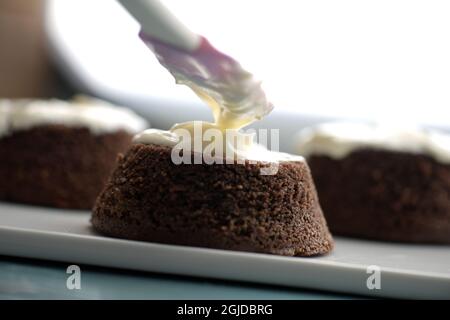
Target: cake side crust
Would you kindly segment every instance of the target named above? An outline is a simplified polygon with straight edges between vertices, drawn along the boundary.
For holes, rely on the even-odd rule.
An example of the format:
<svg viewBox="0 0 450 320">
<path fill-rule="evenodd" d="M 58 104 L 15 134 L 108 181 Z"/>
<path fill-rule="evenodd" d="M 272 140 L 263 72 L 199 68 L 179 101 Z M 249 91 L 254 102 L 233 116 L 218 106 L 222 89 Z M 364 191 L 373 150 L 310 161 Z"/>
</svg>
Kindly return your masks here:
<svg viewBox="0 0 450 320">
<path fill-rule="evenodd" d="M 309 256 L 327 253 L 333 248 L 333 241 L 324 220 L 308 167 L 305 162 L 281 162 L 278 173 L 273 176 L 260 176 L 260 168 L 268 164 L 260 163 L 205 165 L 207 164 L 177 165 L 173 164 L 170 158 L 171 148 L 163 146 L 135 144 L 121 160 L 105 189 L 99 197 L 93 210 L 92 223 L 95 229 L 104 234 L 129 239 L 224 249 L 259 252 L 295 256 L 293 255 Z"/>
<path fill-rule="evenodd" d="M 325 216 L 332 232 L 341 235 L 359 237 L 389 241 L 435 243 L 450 243 L 450 165 L 443 164 L 426 155 L 371 149 L 361 149 L 353 152 L 342 160 L 333 159 L 327 156 L 319 155 L 310 156 L 308 160 L 321 201 Z"/>
<path fill-rule="evenodd" d="M 97 196 L 103 188 L 116 164 L 117 155 L 125 150 L 130 146 L 132 137 L 129 133 L 121 130 L 116 132 L 99 135 L 94 135 L 86 128 L 70 128 L 60 125 L 48 125 L 25 130 L 21 130 L 0 139 L 0 200 L 63 208 L 80 209 L 91 209 Z"/>
</svg>

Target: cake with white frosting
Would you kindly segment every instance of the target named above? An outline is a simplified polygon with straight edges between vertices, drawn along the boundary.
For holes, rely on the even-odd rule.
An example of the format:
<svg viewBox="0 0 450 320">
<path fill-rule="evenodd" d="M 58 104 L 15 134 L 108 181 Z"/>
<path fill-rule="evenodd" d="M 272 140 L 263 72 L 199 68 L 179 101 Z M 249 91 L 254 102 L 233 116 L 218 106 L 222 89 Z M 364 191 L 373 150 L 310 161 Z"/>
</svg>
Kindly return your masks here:
<svg viewBox="0 0 450 320">
<path fill-rule="evenodd" d="M 214 123 L 194 121 L 175 125 L 169 131 L 148 129 L 135 136 L 133 145 L 121 160 L 106 187 L 98 198 L 93 210 L 92 223 L 95 229 L 105 235 L 135 240 L 232 250 L 248 251 L 293 256 L 313 256 L 330 252 L 333 247 L 333 241 L 320 207 L 308 165 L 303 157 L 272 151 L 252 141 L 253 135 L 242 132 L 237 129 L 224 129 L 219 120 Z M 218 140 L 205 139 L 214 137 Z"/>
<path fill-rule="evenodd" d="M 106 187 L 100 195 L 93 210 L 92 223 L 95 229 L 104 235 L 128 239 L 171 244 L 265 253 L 292 256 L 313 256 L 330 252 L 333 247 L 333 241 L 322 213 L 309 169 L 303 158 L 293 157 L 288 160 L 280 160 L 276 175 L 262 175 L 261 170 L 267 168 L 272 160 L 251 162 L 246 159 L 244 164 L 231 163 L 215 164 L 175 164 L 171 159 L 172 147 L 154 143 L 142 143 L 138 139 L 121 160 Z M 276 154 L 272 157 L 286 159 L 284 154 Z"/>
<path fill-rule="evenodd" d="M 323 124 L 305 129 L 300 133 L 296 142 L 297 153 L 305 156 L 308 160 L 318 192 L 321 204 L 331 230 L 334 234 L 390 241 L 434 243 L 450 243 L 450 135 L 432 130 L 413 127 L 401 128 L 371 123 L 338 123 Z"/>
<path fill-rule="evenodd" d="M 115 165 L 118 154 L 124 151 L 130 146 L 133 135 L 147 127 L 146 121 L 126 108 L 118 107 L 100 100 L 84 97 L 79 97 L 73 101 L 51 100 L 0 100 L 0 200 L 73 209 L 90 209 Z"/>
</svg>

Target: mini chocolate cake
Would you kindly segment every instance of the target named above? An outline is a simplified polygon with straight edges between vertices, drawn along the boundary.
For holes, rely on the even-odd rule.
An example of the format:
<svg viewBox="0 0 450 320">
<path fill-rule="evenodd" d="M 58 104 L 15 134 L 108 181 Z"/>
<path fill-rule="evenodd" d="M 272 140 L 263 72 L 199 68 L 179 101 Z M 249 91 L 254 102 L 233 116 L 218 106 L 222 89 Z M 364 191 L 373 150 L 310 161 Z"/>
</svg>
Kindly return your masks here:
<svg viewBox="0 0 450 320">
<path fill-rule="evenodd" d="M 92 223 L 95 229 L 106 235 L 122 238 L 172 244 L 266 253 L 291 256 L 311 256 L 327 253 L 333 248 L 333 242 L 318 202 L 315 188 L 306 162 L 302 161 L 279 162 L 279 169 L 276 175 L 260 175 L 260 169 L 267 164 L 262 162 L 239 164 L 187 164 L 175 165 L 171 160 L 171 147 L 159 145 L 136 143 L 120 161 L 108 184 L 99 197 L 93 210 Z"/>
<path fill-rule="evenodd" d="M 325 215 L 331 230 L 334 234 L 389 241 L 427 243 L 450 243 L 450 149 L 450 137 L 439 133 L 412 130 L 398 131 L 376 126 L 347 124 L 326 124 L 302 132 L 298 148 L 299 153 L 307 156 Z"/>
<path fill-rule="evenodd" d="M 105 184 L 115 165 L 118 154 L 129 149 L 133 134 L 145 127 L 145 121 L 130 111 L 112 106 L 101 101 L 85 99 L 76 103 L 55 100 L 47 101 L 16 101 L 4 100 L 0 102 L 0 200 L 64 208 L 83 209 L 91 209 L 97 196 Z"/>
<path fill-rule="evenodd" d="M 215 122 L 193 121 L 176 124 L 168 131 L 151 129 L 138 134 L 134 140 L 135 144 L 121 160 L 111 179 L 97 200 L 93 211 L 92 222 L 95 229 L 106 235 L 130 239 L 172 244 L 257 252 L 293 256 L 309 256 L 327 253 L 332 249 L 333 243 L 321 211 L 309 169 L 303 158 L 276 152 L 271 152 L 261 145 L 254 143 L 257 133 L 242 131 L 245 127 L 269 114 L 273 107 L 262 89 L 261 82 L 231 57 L 218 51 L 204 37 L 199 37 L 194 50 L 178 50 L 154 39 L 143 31 L 139 35 L 153 51 L 161 64 L 174 76 L 176 83 L 186 85 L 210 107 Z M 183 159 L 191 157 L 195 161 L 180 161 L 175 154 L 181 151 Z M 277 136 L 271 134 L 271 143 L 276 141 Z M 263 135 L 260 140 L 267 142 L 267 135 Z"/>
</svg>

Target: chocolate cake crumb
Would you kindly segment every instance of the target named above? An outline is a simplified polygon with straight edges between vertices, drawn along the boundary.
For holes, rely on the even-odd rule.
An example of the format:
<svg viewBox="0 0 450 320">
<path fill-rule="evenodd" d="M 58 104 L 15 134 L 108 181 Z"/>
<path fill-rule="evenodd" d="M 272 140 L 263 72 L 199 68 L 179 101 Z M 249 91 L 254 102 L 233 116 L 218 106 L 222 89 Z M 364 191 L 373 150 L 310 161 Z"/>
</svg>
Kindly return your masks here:
<svg viewBox="0 0 450 320">
<path fill-rule="evenodd" d="M 426 155 L 373 149 L 361 149 L 352 152 L 346 157 L 340 160 L 321 155 L 310 156 L 308 160 L 326 218 L 333 234 L 389 241 L 424 243 L 450 243 L 450 165 L 441 163 Z"/>
<path fill-rule="evenodd" d="M 310 256 L 328 253 L 332 250 L 333 242 L 319 204 L 308 166 L 305 162 L 281 162 L 278 173 L 272 176 L 260 175 L 260 169 L 265 163 L 249 164 L 190 164 L 174 165 L 171 160 L 171 148 L 166 146 L 135 144 L 120 161 L 110 180 L 98 199 L 93 210 L 92 223 L 95 229 L 105 235 L 122 238 L 162 243 L 256 252 L 292 256 Z"/>
<path fill-rule="evenodd" d="M 97 196 L 104 186 L 116 163 L 117 155 L 127 149 L 131 143 L 132 135 L 122 130 L 115 132 L 94 135 L 86 128 L 73 128 L 60 125 L 46 125 L 15 132 L 0 139 L 0 200 L 63 208 L 80 209 L 91 209 Z"/>
</svg>

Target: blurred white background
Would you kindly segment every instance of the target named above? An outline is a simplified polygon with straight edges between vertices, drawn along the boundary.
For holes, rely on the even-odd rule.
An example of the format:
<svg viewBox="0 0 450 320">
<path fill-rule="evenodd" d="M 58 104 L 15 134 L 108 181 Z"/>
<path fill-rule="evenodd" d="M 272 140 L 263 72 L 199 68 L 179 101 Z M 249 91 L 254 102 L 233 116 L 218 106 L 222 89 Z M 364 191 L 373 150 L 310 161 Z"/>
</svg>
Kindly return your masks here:
<svg viewBox="0 0 450 320">
<path fill-rule="evenodd" d="M 164 0 L 165 4 L 191 29 L 206 36 L 215 46 L 239 60 L 248 69 L 262 79 L 270 99 L 276 104 L 275 112 L 281 112 L 378 119 L 406 122 L 416 121 L 450 126 L 450 1 L 384 0 L 371 1 L 343 0 L 294 1 L 290 0 Z M 137 38 L 138 24 L 113 0 L 49 0 L 48 27 L 52 44 L 66 71 L 80 86 L 100 95 L 122 100 L 127 99 L 143 105 L 160 101 L 175 105 L 179 103 L 208 117 L 208 112 L 186 88 L 175 86 L 172 78 L 156 61 L 152 54 Z"/>
</svg>

